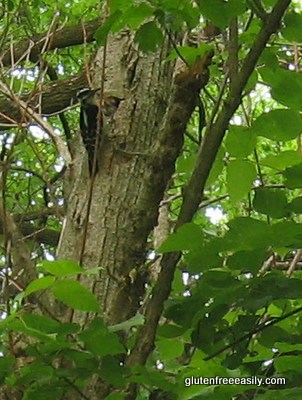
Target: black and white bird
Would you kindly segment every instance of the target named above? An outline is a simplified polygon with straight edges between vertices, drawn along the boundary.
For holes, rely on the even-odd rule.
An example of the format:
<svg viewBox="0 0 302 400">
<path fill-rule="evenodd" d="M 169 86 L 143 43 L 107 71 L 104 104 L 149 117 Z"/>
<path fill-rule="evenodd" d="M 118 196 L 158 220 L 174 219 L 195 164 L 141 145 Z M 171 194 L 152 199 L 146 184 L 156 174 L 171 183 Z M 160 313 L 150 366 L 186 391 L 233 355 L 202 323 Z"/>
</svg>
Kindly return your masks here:
<svg viewBox="0 0 302 400">
<path fill-rule="evenodd" d="M 86 88 L 81 90 L 77 93 L 77 97 L 80 102 L 80 131 L 84 145 L 88 155 L 88 164 L 90 177 L 94 174 L 96 175 L 98 171 L 98 155 L 107 126 L 108 121 L 116 111 L 120 103 L 121 99 L 114 96 L 108 96 L 104 97 L 102 103 L 100 97 L 101 93 L 100 89 L 90 89 Z M 95 161 L 95 167 L 93 166 Z"/>
</svg>

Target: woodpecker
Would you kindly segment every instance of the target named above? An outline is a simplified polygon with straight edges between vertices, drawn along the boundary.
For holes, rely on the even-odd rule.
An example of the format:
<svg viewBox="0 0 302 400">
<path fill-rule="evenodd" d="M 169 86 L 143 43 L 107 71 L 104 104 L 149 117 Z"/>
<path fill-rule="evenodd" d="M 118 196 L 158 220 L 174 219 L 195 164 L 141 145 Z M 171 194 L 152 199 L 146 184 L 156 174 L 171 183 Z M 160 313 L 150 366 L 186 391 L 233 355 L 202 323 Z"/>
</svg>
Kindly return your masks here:
<svg viewBox="0 0 302 400">
<path fill-rule="evenodd" d="M 99 152 L 102 140 L 107 127 L 108 121 L 116 111 L 122 99 L 120 99 L 114 96 L 110 96 L 104 97 L 101 105 L 100 100 L 100 96 L 101 92 L 100 89 L 90 89 L 86 88 L 81 90 L 77 93 L 77 97 L 80 102 L 80 131 L 84 145 L 88 155 L 88 164 L 90 177 L 92 176 L 95 151 Z M 95 175 L 98 171 L 98 158 L 96 158 Z"/>
</svg>

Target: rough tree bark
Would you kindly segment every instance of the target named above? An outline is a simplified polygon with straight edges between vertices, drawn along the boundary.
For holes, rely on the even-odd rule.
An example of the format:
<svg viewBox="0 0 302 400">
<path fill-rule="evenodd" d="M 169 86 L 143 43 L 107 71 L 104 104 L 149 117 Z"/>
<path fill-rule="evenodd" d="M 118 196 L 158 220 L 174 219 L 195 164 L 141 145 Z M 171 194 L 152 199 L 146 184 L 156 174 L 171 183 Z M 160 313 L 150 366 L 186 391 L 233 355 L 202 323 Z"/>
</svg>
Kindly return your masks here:
<svg viewBox="0 0 302 400">
<path fill-rule="evenodd" d="M 115 117 L 111 131 L 102 146 L 101 167 L 94 183 L 93 198 L 89 221 L 89 226 L 83 264 L 88 267 L 98 266 L 102 268 L 98 282 L 87 282 L 90 287 L 100 300 L 108 323 L 113 324 L 123 321 L 136 313 L 143 294 L 147 271 L 142 267 L 146 257 L 146 244 L 148 236 L 157 222 L 159 202 L 162 200 L 166 186 L 174 170 L 175 161 L 181 150 L 185 125 L 196 103 L 196 96 L 201 85 L 207 82 L 206 63 L 202 66 L 204 75 L 199 78 L 201 84 L 192 85 L 185 89 L 175 89 L 173 83 L 174 65 L 164 62 L 169 50 L 167 43 L 155 54 L 139 55 L 133 44 L 133 39 L 131 33 L 125 32 L 109 40 L 107 51 L 105 92 L 124 98 Z M 78 260 L 82 242 L 89 183 L 87 183 L 86 158 L 80 154 L 70 175 L 76 179 L 67 201 L 68 207 L 65 226 L 58 253 L 58 257 Z M 95 64 L 94 87 L 99 86 L 103 53 L 101 49 L 96 58 Z M 136 270 L 135 279 L 130 278 L 130 272 Z"/>
</svg>

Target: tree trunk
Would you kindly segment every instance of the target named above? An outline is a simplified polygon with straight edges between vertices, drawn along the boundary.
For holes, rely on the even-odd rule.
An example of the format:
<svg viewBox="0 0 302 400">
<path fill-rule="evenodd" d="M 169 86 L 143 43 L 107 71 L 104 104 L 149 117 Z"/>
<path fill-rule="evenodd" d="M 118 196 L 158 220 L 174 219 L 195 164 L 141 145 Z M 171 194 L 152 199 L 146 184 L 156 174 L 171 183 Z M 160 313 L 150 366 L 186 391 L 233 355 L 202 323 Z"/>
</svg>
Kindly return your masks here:
<svg viewBox="0 0 302 400">
<path fill-rule="evenodd" d="M 164 62 L 169 50 L 166 45 L 154 54 L 140 55 L 134 46 L 132 37 L 128 31 L 109 39 L 106 53 L 105 94 L 112 94 L 124 99 L 115 115 L 111 129 L 102 145 L 99 171 L 94 182 L 92 203 L 89 216 L 88 229 L 83 262 L 84 267 L 101 267 L 99 278 L 85 279 L 87 286 L 91 288 L 100 301 L 108 324 L 114 324 L 127 319 L 136 313 L 144 290 L 146 272 L 142 266 L 146 256 L 146 244 L 148 236 L 156 224 L 159 203 L 163 196 L 166 185 L 174 169 L 175 160 L 181 150 L 183 139 L 183 133 L 175 132 L 173 148 L 165 149 L 169 159 L 160 160 L 153 150 L 158 147 L 160 130 L 169 101 L 171 90 L 173 71 L 173 64 Z M 73 170 L 69 172 L 75 181 L 68 196 L 66 222 L 62 235 L 58 252 L 59 258 L 79 260 L 82 245 L 90 181 L 87 176 L 87 157 L 80 151 L 77 155 Z M 103 52 L 102 47 L 96 57 L 93 77 L 94 87 L 100 87 Z M 135 279 L 130 278 L 131 272 L 136 270 Z"/>
</svg>

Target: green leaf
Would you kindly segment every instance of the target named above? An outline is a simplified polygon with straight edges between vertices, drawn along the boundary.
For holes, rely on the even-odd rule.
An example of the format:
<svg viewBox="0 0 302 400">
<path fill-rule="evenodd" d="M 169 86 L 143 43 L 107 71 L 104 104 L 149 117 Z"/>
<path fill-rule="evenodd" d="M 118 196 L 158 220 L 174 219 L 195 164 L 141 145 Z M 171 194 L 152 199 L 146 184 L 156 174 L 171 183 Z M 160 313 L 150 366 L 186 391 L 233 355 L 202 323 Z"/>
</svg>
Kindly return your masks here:
<svg viewBox="0 0 302 400">
<path fill-rule="evenodd" d="M 45 354 L 43 355 L 58 353 L 70 349 L 72 346 L 71 342 L 67 340 L 69 339 L 64 338 L 64 339 L 58 335 L 48 335 L 48 338 L 55 339 L 53 340 L 47 340 L 46 342 L 45 338 L 40 337 L 41 342 L 40 343 L 37 347 L 37 348 L 32 348 L 32 347 L 27 349 L 27 352 L 29 356 L 38 357 L 39 359 L 40 354 Z M 70 334 L 76 333 L 75 330 L 73 331 L 70 330 Z M 77 332 L 81 329 L 78 327 Z M 37 351 L 38 348 L 38 352 Z"/>
<path fill-rule="evenodd" d="M 188 400 L 195 399 L 195 400 L 202 399 L 209 399 L 214 400 L 218 398 L 222 400 L 227 400 L 227 399 L 220 396 L 218 397 L 216 395 L 216 391 L 217 387 L 215 387 L 215 385 L 210 386 L 190 384 L 190 386 L 186 386 L 186 385 L 190 383 L 185 383 L 185 386 L 183 385 L 179 388 L 178 393 L 180 399 L 184 400 Z M 184 382 L 186 382 L 192 377 L 185 376 L 184 378 Z M 196 372 L 196 376 L 200 376 L 198 369 Z M 230 399 L 230 397 L 227 398 Z"/>
<path fill-rule="evenodd" d="M 299 113 L 293 110 L 285 109 L 277 109 L 260 115 L 253 124 L 251 128 L 257 135 L 265 137 L 272 140 L 279 141 L 286 141 L 294 139 L 299 135 L 302 129 L 302 119 Z"/>
<path fill-rule="evenodd" d="M 159 336 L 167 338 L 173 338 L 181 336 L 185 331 L 185 328 L 181 326 L 173 324 L 167 324 L 163 325 L 160 325 L 158 328 L 157 332 Z"/>
<path fill-rule="evenodd" d="M 286 169 L 283 173 L 283 175 L 285 179 L 285 186 L 291 189 L 297 188 L 301 188 L 302 186 L 302 163 L 292 167 L 286 168 Z"/>
<path fill-rule="evenodd" d="M 192 249 L 201 245 L 203 237 L 202 231 L 199 226 L 193 223 L 188 223 L 183 225 L 174 233 L 170 234 L 168 238 L 164 242 L 156 251 L 160 253 L 165 253 L 169 252 Z"/>
<path fill-rule="evenodd" d="M 202 304 L 200 298 L 195 297 L 190 299 L 186 298 L 182 299 L 182 301 L 175 301 L 170 304 L 169 303 L 164 315 L 164 316 L 170 320 L 181 326 L 186 330 L 191 329 L 192 325 L 192 320 L 194 316 L 200 309 L 200 304 Z"/>
<path fill-rule="evenodd" d="M 191 29 L 193 28 L 200 23 L 200 15 L 198 9 L 196 8 L 194 3 L 193 3 L 189 0 L 182 0 L 182 2 L 178 4 L 174 2 L 174 6 L 176 6 L 179 11 L 180 20 L 182 20 L 186 22 L 187 26 Z"/>
<path fill-rule="evenodd" d="M 83 270 L 82 269 L 82 274 L 85 275 L 95 275 L 100 273 L 100 270 L 102 270 L 102 267 L 93 267 L 95 268 L 90 268 Z"/>
<path fill-rule="evenodd" d="M 136 314 L 135 316 L 129 319 L 118 324 L 112 325 L 108 327 L 108 330 L 111 332 L 115 332 L 123 330 L 131 330 L 129 329 L 136 326 L 140 326 L 144 324 L 144 316 L 141 314 Z"/>
<path fill-rule="evenodd" d="M 156 341 L 156 348 L 158 349 L 160 357 L 165 360 L 175 359 L 175 358 L 179 357 L 183 353 L 184 347 L 183 343 L 179 340 L 173 339 L 167 339 L 161 338 Z"/>
<path fill-rule="evenodd" d="M 286 372 L 287 371 L 302 371 L 302 361 L 301 354 L 300 354 L 296 356 L 281 356 L 275 359 L 274 364 L 275 367 L 277 371 L 281 373 L 281 374 Z"/>
<path fill-rule="evenodd" d="M 221 267 L 223 260 L 219 255 L 219 253 L 222 249 L 223 239 L 214 239 L 209 242 L 201 244 L 197 247 L 189 252 L 185 257 L 186 262 L 188 265 L 188 269 L 191 274 L 196 274 L 211 268 Z"/>
<path fill-rule="evenodd" d="M 279 222 L 271 226 L 271 231 L 273 240 L 272 241 L 272 245 L 279 247 L 283 247 L 287 246 L 291 248 L 302 247 L 301 243 L 302 241 L 302 235 L 301 224 L 291 221 L 285 221 Z"/>
<path fill-rule="evenodd" d="M 65 391 L 62 388 L 58 387 L 54 387 L 54 383 L 46 384 L 45 383 L 35 384 L 31 385 L 26 391 L 22 399 L 23 400 L 49 400 L 60 399 Z"/>
<path fill-rule="evenodd" d="M 194 166 L 195 166 L 197 155 L 196 153 L 193 153 L 188 155 L 184 154 L 177 160 L 177 173 L 179 173 L 186 178 L 190 176 L 192 172 Z"/>
<path fill-rule="evenodd" d="M 267 254 L 266 250 L 256 248 L 258 249 L 247 251 L 241 251 L 237 252 L 228 258 L 227 264 L 230 269 L 237 269 L 244 273 L 249 272 L 256 273 L 260 269 L 264 262 L 267 258 Z"/>
<path fill-rule="evenodd" d="M 278 58 L 276 54 L 272 48 L 266 48 L 261 55 L 259 61 L 261 62 L 259 63 L 264 63 L 268 69 L 269 70 L 277 69 L 279 67 L 279 63 Z"/>
<path fill-rule="evenodd" d="M 256 143 L 256 137 L 255 132 L 248 128 L 243 126 L 230 125 L 228 131 L 226 142 L 226 149 L 229 154 L 234 157 L 247 157 L 255 149 Z"/>
<path fill-rule="evenodd" d="M 291 42 L 302 43 L 302 33 L 300 29 L 296 28 L 302 26 L 302 14 L 299 14 L 293 11 L 291 12 L 286 13 L 284 20 L 285 26 L 282 30 L 282 35 L 283 33 L 284 38 Z"/>
<path fill-rule="evenodd" d="M 91 323 L 87 329 L 78 336 L 84 343 L 87 349 L 95 355 L 101 356 L 119 354 L 126 352 L 124 348 L 120 343 L 117 335 L 109 331 L 102 320 L 99 318 L 95 318 Z"/>
<path fill-rule="evenodd" d="M 145 3 L 141 3 L 137 6 L 130 6 L 127 11 L 123 14 L 123 19 L 126 23 L 131 29 L 136 29 L 143 21 L 152 16 L 154 12 L 154 8 L 152 8 L 149 4 Z"/>
<path fill-rule="evenodd" d="M 253 206 L 256 211 L 269 216 L 273 218 L 280 218 L 284 217 L 288 215 L 287 206 L 287 199 L 286 195 L 284 191 L 279 189 L 265 188 L 258 188 L 255 192 L 255 194 L 253 202 Z"/>
<path fill-rule="evenodd" d="M 302 213 L 302 196 L 295 198 L 290 202 L 288 206 L 288 210 L 289 210 L 295 213 Z"/>
<path fill-rule="evenodd" d="M 290 280 L 279 271 L 275 271 L 266 274 L 265 276 L 258 277 L 249 281 L 248 289 L 243 298 L 239 299 L 239 305 L 241 305 L 245 308 L 251 310 L 256 310 L 272 303 L 273 300 L 290 299 L 298 299 L 302 297 L 302 280 L 294 278 Z M 285 340 L 292 334 L 286 331 L 279 326 L 272 327 L 272 326 L 266 329 L 262 334 L 262 338 L 261 343 L 266 346 L 271 346 L 275 343 L 271 340 L 273 332 L 276 338 L 273 340 L 279 340 L 277 341 Z M 278 317 L 282 312 L 281 310 L 276 313 Z M 270 288 L 270 292 L 267 292 L 266 288 Z M 266 332 L 270 329 L 270 333 Z M 283 327 L 284 329 L 284 322 Z"/>
<path fill-rule="evenodd" d="M 174 278 L 172 284 L 172 290 L 171 292 L 172 296 L 176 296 L 177 294 L 182 295 L 185 287 L 183 277 L 183 273 L 180 269 L 175 271 Z"/>
<path fill-rule="evenodd" d="M 261 165 L 267 166 L 280 171 L 288 167 L 302 163 L 302 155 L 297 152 L 298 151 L 291 150 L 288 150 L 281 152 L 277 155 L 270 154 L 265 157 L 265 158 L 261 160 Z"/>
<path fill-rule="evenodd" d="M 27 328 L 47 334 L 51 333 L 55 333 L 59 331 L 60 329 L 61 324 L 59 322 L 45 316 L 27 313 L 20 315 L 20 318 Z"/>
<path fill-rule="evenodd" d="M 242 359 L 243 359 L 247 352 L 245 349 L 242 349 L 237 351 L 232 354 L 227 355 L 223 363 L 223 365 L 227 368 L 231 370 L 234 370 L 238 368 L 242 365 Z"/>
<path fill-rule="evenodd" d="M 0 333 L 2 333 L 12 328 L 10 328 L 15 322 L 18 317 L 18 313 L 14 313 L 10 315 L 9 315 L 4 319 L 0 320 Z"/>
<path fill-rule="evenodd" d="M 155 15 L 160 25 L 172 31 L 180 31 L 184 29 L 184 22 L 191 29 L 199 24 L 200 15 L 198 9 L 194 6 L 190 0 L 183 0 L 177 4 L 174 0 L 165 0 L 162 2 L 158 2 L 159 8 L 156 10 Z"/>
<path fill-rule="evenodd" d="M 44 260 L 42 263 L 42 268 L 48 272 L 49 273 L 56 276 L 61 276 L 76 275 L 85 272 L 78 264 L 73 261 L 65 260 L 54 261 L 50 261 Z"/>
<path fill-rule="evenodd" d="M 272 390 L 268 390 L 263 394 L 259 395 L 254 398 L 254 400 L 277 400 L 275 399 L 282 400 L 301 400 L 302 396 L 302 388 L 291 388 L 289 389 Z"/>
<path fill-rule="evenodd" d="M 58 299 L 68 306 L 78 310 L 95 312 L 99 312 L 100 308 L 97 300 L 91 292 L 83 286 L 77 281 L 65 280 L 59 280 L 54 283 L 52 287 L 52 291 L 57 300 Z"/>
<path fill-rule="evenodd" d="M 40 330 L 30 326 L 31 325 L 27 325 L 26 321 L 23 318 L 23 316 L 18 316 L 20 317 L 10 324 L 10 328 L 15 331 L 24 333 L 28 336 L 30 336 L 38 339 L 44 342 L 48 342 L 48 341 L 52 342 L 56 340 L 57 334 L 55 333 L 47 333 L 43 332 Z"/>
<path fill-rule="evenodd" d="M 140 26 L 139 28 L 136 32 L 135 39 L 138 43 L 139 49 L 143 51 L 144 52 L 152 52 L 156 50 L 158 46 L 162 44 L 163 40 L 163 34 L 161 30 L 154 21 L 150 21 Z"/>
<path fill-rule="evenodd" d="M 124 0 L 110 0 L 109 4 L 110 10 L 110 14 L 112 14 L 119 10 L 120 11 L 125 12 L 128 10 L 129 6 L 129 2 L 127 2 Z"/>
<path fill-rule="evenodd" d="M 302 75 L 298 72 L 288 70 L 279 68 L 273 70 L 270 68 L 264 68 L 259 71 L 264 81 L 270 85 L 272 89 L 271 94 L 274 99 L 280 103 L 293 109 L 299 111 L 302 109 L 302 99 L 300 94 L 302 90 Z"/>
<path fill-rule="evenodd" d="M 3 354 L 0 358 L 0 383 L 2 383 L 3 382 L 5 377 L 10 374 L 13 370 L 14 365 L 15 363 L 15 359 L 14 357 L 10 355 L 6 355 L 4 358 Z"/>
<path fill-rule="evenodd" d="M 50 365 L 46 365 L 43 361 L 39 360 L 35 360 L 30 364 L 23 367 L 20 372 L 20 378 L 18 378 L 18 384 L 24 385 L 28 385 L 33 382 L 37 382 L 38 385 L 44 384 L 50 381 L 54 376 L 54 369 Z"/>
<path fill-rule="evenodd" d="M 7 3 L 8 11 L 13 11 L 14 7 L 14 1 L 11 0 L 7 0 Z"/>
<path fill-rule="evenodd" d="M 193 64 L 195 62 L 196 58 L 202 56 L 211 49 L 212 49 L 212 46 L 208 44 L 202 44 L 195 48 L 194 47 L 184 46 L 177 46 L 178 53 L 174 48 L 171 52 L 166 59 L 167 61 L 171 61 L 179 58 L 179 53 L 189 64 Z"/>
<path fill-rule="evenodd" d="M 72 361 L 78 366 L 87 366 L 87 368 L 94 370 L 98 365 L 98 361 L 94 355 L 93 355 L 88 352 L 84 350 L 85 351 L 71 349 L 67 349 L 64 353 L 65 357 Z"/>
<path fill-rule="evenodd" d="M 93 37 L 97 40 L 96 41 L 99 46 L 103 46 L 105 43 L 107 39 L 107 37 L 110 31 L 114 31 L 114 27 L 118 24 L 122 16 L 122 12 L 119 8 L 112 13 L 110 15 L 106 20 L 96 31 Z"/>
<path fill-rule="evenodd" d="M 229 162 L 227 166 L 227 184 L 228 192 L 232 200 L 236 201 L 240 200 L 246 196 L 251 189 L 253 185 L 253 181 L 256 179 L 257 175 L 256 169 L 254 164 L 249 161 L 245 160 L 235 160 Z"/>
<path fill-rule="evenodd" d="M 247 217 L 240 217 L 233 220 L 228 223 L 229 229 L 224 238 L 224 239 L 228 244 L 230 250 L 248 250 L 248 251 L 260 248 L 264 249 L 270 245 L 273 239 L 272 228 L 265 222 L 254 219 Z"/>
<path fill-rule="evenodd" d="M 206 352 L 211 352 L 211 348 L 212 348 L 215 336 L 215 326 L 206 318 L 202 318 L 196 325 L 196 326 L 192 332 L 191 336 L 192 344 L 198 348 Z"/>
<path fill-rule="evenodd" d="M 205 272 L 203 276 L 204 282 L 207 285 L 220 289 L 226 287 L 230 287 L 235 283 L 236 285 L 236 281 L 229 271 L 215 270 L 210 270 Z"/>
<path fill-rule="evenodd" d="M 128 373 L 129 376 L 129 372 L 126 368 L 125 365 L 121 365 L 121 364 L 117 357 L 114 357 L 110 355 L 102 357 L 102 361 L 100 369 L 98 373 L 102 379 L 111 384 L 117 387 L 121 387 L 129 383 L 129 378 L 127 375 L 127 379 L 123 376 Z"/>
<path fill-rule="evenodd" d="M 211 310 L 208 317 L 210 321 L 214 324 L 219 323 L 222 319 L 228 312 L 230 308 L 228 304 L 219 303 L 219 301 L 216 305 L 214 302 L 211 306 Z"/>
<path fill-rule="evenodd" d="M 40 290 L 44 290 L 48 288 L 54 283 L 55 279 L 55 277 L 51 276 L 47 276 L 36 279 L 29 284 L 24 292 L 26 297 L 33 293 Z"/>
<path fill-rule="evenodd" d="M 302 344 L 294 343 L 294 344 L 282 342 L 277 342 L 276 344 L 276 348 L 281 352 L 302 352 Z"/>
<path fill-rule="evenodd" d="M 250 76 L 244 90 L 244 93 L 249 93 L 253 90 L 254 90 L 259 81 L 259 76 L 257 70 L 254 70 Z"/>
<path fill-rule="evenodd" d="M 129 377 L 129 381 L 132 382 L 142 383 L 149 386 L 151 389 L 157 388 L 162 389 L 165 393 L 169 395 L 169 399 L 171 398 L 170 394 L 174 392 L 175 386 L 174 382 L 168 380 L 164 374 L 160 371 L 153 368 L 147 368 L 143 366 L 135 365 L 137 366 L 132 367 L 132 376 Z M 168 398 L 165 395 L 164 399 Z"/>
<path fill-rule="evenodd" d="M 210 0 L 212 1 L 204 0 L 198 0 L 199 5 L 202 13 L 205 17 L 215 24 L 221 28 L 223 28 L 227 26 L 233 17 L 237 16 L 245 12 L 246 8 L 245 1 L 241 0 L 229 0 L 227 3 L 223 0 Z"/>
<path fill-rule="evenodd" d="M 53 340 L 56 339 L 56 344 L 58 348 L 62 348 L 66 347 L 66 342 L 62 341 L 58 337 L 59 334 L 64 335 L 75 333 L 79 330 L 79 325 L 72 323 L 61 323 L 45 316 L 27 313 L 22 313 L 15 322 L 10 325 L 11 329 L 24 332 L 29 335 L 35 337 L 39 338 L 45 342 L 45 346 L 49 348 L 53 348 Z"/>
</svg>

